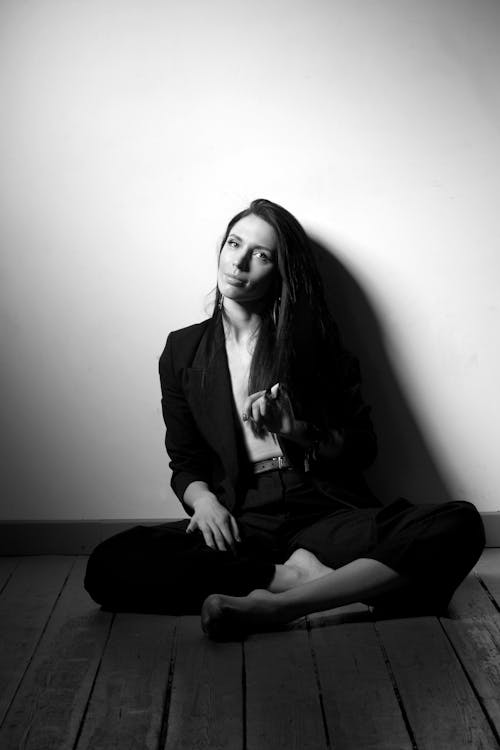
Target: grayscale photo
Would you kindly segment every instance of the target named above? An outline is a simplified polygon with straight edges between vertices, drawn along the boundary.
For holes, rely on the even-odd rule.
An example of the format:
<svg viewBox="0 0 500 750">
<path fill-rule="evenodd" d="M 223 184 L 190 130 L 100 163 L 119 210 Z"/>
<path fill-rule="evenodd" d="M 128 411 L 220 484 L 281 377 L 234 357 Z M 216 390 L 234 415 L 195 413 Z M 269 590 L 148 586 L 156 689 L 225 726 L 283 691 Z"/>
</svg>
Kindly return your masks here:
<svg viewBox="0 0 500 750">
<path fill-rule="evenodd" d="M 500 750 L 500 293 L 500 87 L 500 1 L 464 0 L 255 0 L 0 0 L 0 305 L 1 309 L 0 682 L 0 748 L 11 750 Z"/>
</svg>

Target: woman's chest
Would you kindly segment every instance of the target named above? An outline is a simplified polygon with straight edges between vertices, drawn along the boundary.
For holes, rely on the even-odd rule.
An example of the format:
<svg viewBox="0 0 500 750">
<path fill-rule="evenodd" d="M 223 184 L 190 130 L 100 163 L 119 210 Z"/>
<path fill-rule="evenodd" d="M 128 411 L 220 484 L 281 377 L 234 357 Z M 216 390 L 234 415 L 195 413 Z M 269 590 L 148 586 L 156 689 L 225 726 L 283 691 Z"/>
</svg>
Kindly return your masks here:
<svg viewBox="0 0 500 750">
<path fill-rule="evenodd" d="M 236 402 L 239 408 L 248 396 L 248 384 L 252 355 L 245 346 L 229 345 L 226 348 L 228 365 L 233 393 Z"/>
</svg>

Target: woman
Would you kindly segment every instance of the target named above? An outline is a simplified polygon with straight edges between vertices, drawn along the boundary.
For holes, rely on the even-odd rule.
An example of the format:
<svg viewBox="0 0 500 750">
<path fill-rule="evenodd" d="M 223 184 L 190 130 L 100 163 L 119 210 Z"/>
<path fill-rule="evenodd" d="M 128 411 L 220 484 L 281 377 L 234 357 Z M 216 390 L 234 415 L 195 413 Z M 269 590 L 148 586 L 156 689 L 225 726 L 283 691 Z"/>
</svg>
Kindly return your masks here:
<svg viewBox="0 0 500 750">
<path fill-rule="evenodd" d="M 213 638 L 228 638 L 250 630 L 265 629 L 312 612 L 358 601 L 389 607 L 399 614 L 443 611 L 458 584 L 476 562 L 485 543 L 480 515 L 470 502 L 415 506 L 402 498 L 382 507 L 365 485 L 362 472 L 376 457 L 376 441 L 369 415 L 360 395 L 360 377 L 356 361 L 341 348 L 337 330 L 328 312 L 307 237 L 297 220 L 285 209 L 262 198 L 230 220 L 220 248 L 213 318 L 170 334 L 160 361 L 162 402 L 173 488 L 191 519 L 149 527 L 135 527 L 100 544 L 89 560 L 85 585 L 93 598 L 108 609 L 184 613 L 201 612 L 203 630 Z"/>
</svg>

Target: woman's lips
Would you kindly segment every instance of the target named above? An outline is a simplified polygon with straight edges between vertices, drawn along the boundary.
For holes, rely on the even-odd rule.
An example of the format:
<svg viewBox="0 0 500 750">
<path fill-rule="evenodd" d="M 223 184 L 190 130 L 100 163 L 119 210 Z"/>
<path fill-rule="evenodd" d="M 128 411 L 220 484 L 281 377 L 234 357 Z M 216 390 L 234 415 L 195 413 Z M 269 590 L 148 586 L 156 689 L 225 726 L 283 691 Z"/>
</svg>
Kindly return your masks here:
<svg viewBox="0 0 500 750">
<path fill-rule="evenodd" d="M 245 281 L 240 278 L 230 274 L 226 273 L 225 274 L 226 282 L 233 286 L 240 286 L 244 285 Z"/>
</svg>

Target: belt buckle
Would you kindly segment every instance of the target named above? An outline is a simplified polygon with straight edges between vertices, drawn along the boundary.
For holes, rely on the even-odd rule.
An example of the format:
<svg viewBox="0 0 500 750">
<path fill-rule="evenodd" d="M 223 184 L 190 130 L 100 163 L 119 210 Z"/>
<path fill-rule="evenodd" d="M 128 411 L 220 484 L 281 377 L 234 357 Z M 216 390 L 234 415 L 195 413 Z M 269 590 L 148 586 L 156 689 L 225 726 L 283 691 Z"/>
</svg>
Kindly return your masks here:
<svg viewBox="0 0 500 750">
<path fill-rule="evenodd" d="M 284 463 L 283 456 L 279 455 L 281 456 L 276 457 L 277 465 L 279 470 L 283 469 Z"/>
</svg>

